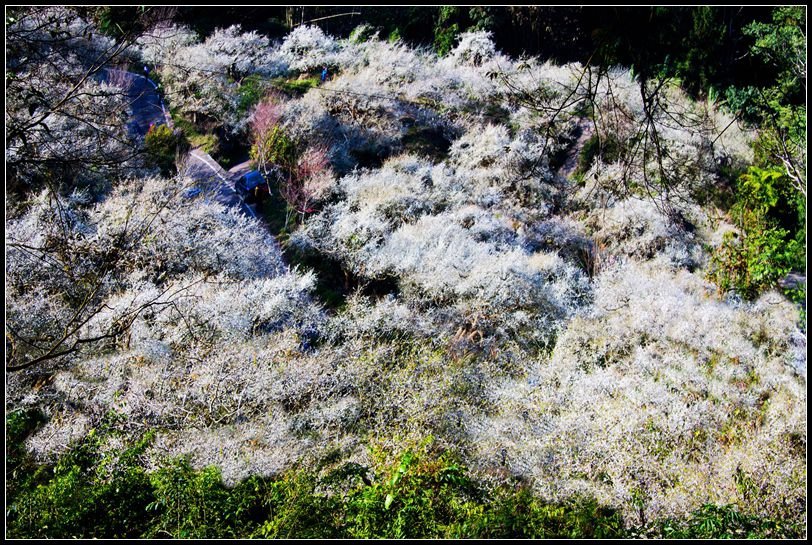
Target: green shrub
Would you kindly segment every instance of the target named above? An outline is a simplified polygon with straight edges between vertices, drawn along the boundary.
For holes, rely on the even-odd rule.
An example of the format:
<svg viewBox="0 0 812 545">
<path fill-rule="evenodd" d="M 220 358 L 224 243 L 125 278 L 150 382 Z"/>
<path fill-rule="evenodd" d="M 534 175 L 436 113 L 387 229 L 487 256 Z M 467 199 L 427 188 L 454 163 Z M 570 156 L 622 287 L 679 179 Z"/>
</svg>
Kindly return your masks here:
<svg viewBox="0 0 812 545">
<path fill-rule="evenodd" d="M 32 461 L 25 451 L 24 444 L 25 439 L 34 432 L 39 425 L 45 421 L 45 417 L 39 410 L 33 409 L 26 410 L 16 410 L 6 414 L 6 472 L 7 482 L 6 493 L 8 498 L 15 497 L 19 488 L 24 488 L 26 482 L 31 476 L 35 467 Z"/>
<path fill-rule="evenodd" d="M 185 139 L 181 131 L 175 131 L 166 125 L 151 125 L 145 137 L 145 150 L 150 164 L 159 168 L 163 175 L 169 175 L 174 171 L 176 158 L 179 153 L 183 152 L 187 144 Z"/>
<path fill-rule="evenodd" d="M 805 204 L 798 202 L 783 169 L 751 167 L 739 179 L 735 203 L 731 209 L 731 216 L 740 233 L 727 233 L 720 247 L 716 249 L 712 257 L 708 276 L 723 291 L 734 290 L 749 299 L 772 287 L 792 270 L 801 270 L 805 265 L 805 246 L 803 238 L 805 231 L 798 223 L 805 215 Z M 798 229 L 794 233 L 783 226 Z"/>
<path fill-rule="evenodd" d="M 402 40 L 402 36 L 399 28 L 396 27 L 395 29 L 391 31 L 387 39 L 389 43 L 394 43 L 400 40 Z"/>
<path fill-rule="evenodd" d="M 21 409 L 10 412 L 6 416 L 6 443 L 7 451 L 11 448 L 15 448 L 31 434 L 35 430 L 39 423 L 43 422 L 45 418 L 43 414 L 38 410 L 34 409 Z"/>
<path fill-rule="evenodd" d="M 434 48 L 436 53 L 440 56 L 444 56 L 453 49 L 456 44 L 457 39 L 462 29 L 461 25 L 466 18 L 463 9 L 458 6 L 442 6 L 438 9 L 437 20 L 434 30 Z"/>
<path fill-rule="evenodd" d="M 709 278 L 717 284 L 722 292 L 733 290 L 749 299 L 755 298 L 763 291 L 772 287 L 792 269 L 790 265 L 798 248 L 794 241 L 786 242 L 786 231 L 772 228 L 766 228 L 760 223 L 754 222 L 747 226 L 748 230 L 741 236 L 735 233 L 726 233 L 722 245 L 712 254 Z"/>
<path fill-rule="evenodd" d="M 440 56 L 444 56 L 453 49 L 456 44 L 457 39 L 460 33 L 460 29 L 458 24 L 454 23 L 447 27 L 443 28 L 438 28 L 435 34 L 434 46 L 436 53 Z"/>
<path fill-rule="evenodd" d="M 147 434 L 127 448 L 104 451 L 100 449 L 110 432 L 103 425 L 99 430 L 94 430 L 78 443 L 52 467 L 42 466 L 33 468 L 25 475 L 17 475 L 19 493 L 10 496 L 7 512 L 7 528 L 10 536 L 32 538 L 43 537 L 104 537 L 125 538 L 138 537 L 150 523 L 150 517 L 145 508 L 152 499 L 152 492 L 145 470 L 138 465 L 137 460 L 152 439 L 152 434 Z"/>
<path fill-rule="evenodd" d="M 218 468 L 194 469 L 186 458 L 171 459 L 149 474 L 139 461 L 154 434 L 150 433 L 122 447 L 111 448 L 108 439 L 117 435 L 117 415 L 111 415 L 52 466 L 36 466 L 23 478 L 18 474 L 10 474 L 16 493 L 8 496 L 7 523 L 9 538 L 111 537 L 116 538 L 408 538 L 607 538 L 630 537 L 704 538 L 737 537 L 801 537 L 805 529 L 796 523 L 742 516 L 734 507 L 706 505 L 686 520 L 663 520 L 638 528 L 624 528 L 620 514 L 587 497 L 557 504 L 540 499 L 525 485 L 507 483 L 494 487 L 475 481 L 455 453 L 437 450 L 431 439 L 400 454 L 373 449 L 374 467 L 368 468 L 355 463 L 338 464 L 327 470 L 296 468 L 274 477 L 250 477 L 229 488 L 223 484 Z M 10 439 L 20 440 L 40 418 L 17 411 L 6 416 Z"/>
<path fill-rule="evenodd" d="M 245 486 L 229 489 L 224 486 L 219 469 L 210 467 L 195 471 L 184 457 L 169 461 L 167 465 L 150 475 L 150 481 L 155 499 L 145 507 L 146 511 L 157 513 L 157 518 L 146 533 L 146 537 L 199 538 L 215 538 L 238 537 L 250 532 L 252 525 L 250 518 L 251 510 L 259 507 L 259 499 L 253 495 L 259 488 Z"/>
<path fill-rule="evenodd" d="M 216 155 L 220 149 L 220 141 L 216 134 L 196 134 L 189 137 L 189 143 L 192 148 L 198 148 L 210 155 Z"/>
<path fill-rule="evenodd" d="M 250 154 L 251 159 L 260 163 L 280 165 L 285 168 L 294 168 L 297 158 L 297 151 L 294 142 L 288 137 L 280 126 L 275 126 L 272 130 L 262 136 L 262 141 L 256 143 L 251 147 Z"/>
<path fill-rule="evenodd" d="M 358 44 L 366 42 L 370 40 L 375 35 L 376 31 L 373 27 L 367 24 L 362 24 L 355 27 L 351 32 L 349 36 L 349 40 L 351 43 Z"/>
<path fill-rule="evenodd" d="M 237 110 L 240 116 L 244 116 L 250 111 L 252 107 L 259 103 L 266 91 L 266 86 L 261 76 L 255 74 L 247 77 L 241 81 L 238 89 Z"/>
<path fill-rule="evenodd" d="M 267 518 L 258 530 L 257 535 L 266 538 L 329 538 L 342 537 L 340 533 L 340 497 L 330 498 L 316 492 L 318 481 L 314 474 L 306 471 L 291 471 L 269 484 L 264 501 L 265 511 Z"/>
<path fill-rule="evenodd" d="M 726 539 L 737 538 L 742 539 L 793 538 L 804 537 L 805 529 L 798 524 L 759 518 L 742 515 L 734 505 L 721 506 L 706 504 L 691 514 L 687 520 L 665 519 L 654 524 L 639 533 L 651 537 L 673 539 Z"/>
<path fill-rule="evenodd" d="M 271 81 L 271 86 L 283 92 L 292 97 L 299 97 L 303 95 L 312 88 L 317 87 L 320 83 L 320 76 L 314 76 L 302 79 L 296 78 L 276 78 Z"/>
<path fill-rule="evenodd" d="M 199 128 L 190 121 L 173 112 L 172 117 L 175 127 L 183 133 L 183 138 L 190 148 L 198 148 L 211 155 L 218 154 L 220 145 L 219 139 L 216 134 L 201 132 Z"/>
</svg>

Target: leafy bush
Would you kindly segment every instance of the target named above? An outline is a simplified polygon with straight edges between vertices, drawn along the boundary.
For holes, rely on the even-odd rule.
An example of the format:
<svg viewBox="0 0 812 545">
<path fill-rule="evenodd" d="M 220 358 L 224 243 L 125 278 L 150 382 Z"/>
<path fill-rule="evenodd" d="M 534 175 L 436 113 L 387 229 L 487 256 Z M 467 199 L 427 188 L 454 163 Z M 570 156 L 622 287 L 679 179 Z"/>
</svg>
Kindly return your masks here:
<svg viewBox="0 0 812 545">
<path fill-rule="evenodd" d="M 560 504 L 546 502 L 521 485 L 490 487 L 476 480 L 451 452 L 428 452 L 425 447 L 376 457 L 373 467 L 352 463 L 334 465 L 321 472 L 299 469 L 271 477 L 251 477 L 226 488 L 216 467 L 194 469 L 185 458 L 168 459 L 149 473 L 140 467 L 139 458 L 151 436 L 131 444 L 111 443 L 117 436 L 113 428 L 101 426 L 61 458 L 53 468 L 42 466 L 19 494 L 8 497 L 8 536 L 15 538 L 249 538 L 577 538 L 665 537 L 670 538 L 800 537 L 804 528 L 790 523 L 741 515 L 731 506 L 705 505 L 686 520 L 662 519 L 640 528 L 625 526 L 618 513 L 587 498 Z"/>
<path fill-rule="evenodd" d="M 176 131 L 164 124 L 150 126 L 145 138 L 145 148 L 151 163 L 158 167 L 163 175 L 170 175 L 175 168 L 176 158 L 185 152 L 188 144 L 180 131 Z"/>
<path fill-rule="evenodd" d="M 785 172 L 776 168 L 766 169 L 751 167 L 739 180 L 737 200 L 730 212 L 740 233 L 728 232 L 722 244 L 713 255 L 709 277 L 724 291 L 733 290 L 751 299 L 771 287 L 793 270 L 802 270 L 805 265 L 805 251 L 803 222 L 805 206 L 791 188 Z M 791 226 L 792 231 L 782 226 Z"/>
<path fill-rule="evenodd" d="M 453 49 L 455 43 L 460 32 L 458 24 L 454 23 L 449 26 L 442 28 L 438 28 L 435 33 L 434 46 L 435 50 L 439 56 L 443 56 Z"/>
<path fill-rule="evenodd" d="M 296 97 L 304 95 L 309 90 L 320 85 L 320 76 L 314 76 L 309 78 L 303 78 L 299 77 L 293 78 L 274 78 L 271 82 L 274 88 L 283 91 L 288 95 Z"/>
<path fill-rule="evenodd" d="M 371 26 L 367 24 L 361 24 L 354 28 L 349 35 L 349 41 L 354 44 L 357 44 L 365 42 L 376 37 L 378 32 Z"/>
<path fill-rule="evenodd" d="M 750 214 L 744 213 L 742 218 L 746 231 L 741 235 L 731 232 L 726 234 L 722 244 L 712 256 L 712 267 L 709 272 L 709 278 L 717 284 L 721 292 L 734 291 L 750 299 L 755 297 L 762 292 L 775 286 L 777 282 L 792 270 L 801 246 L 796 240 L 787 240 L 788 232 L 782 229 L 766 227 L 759 219 Z"/>
<path fill-rule="evenodd" d="M 278 165 L 284 168 L 291 168 L 296 162 L 296 149 L 294 143 L 285 133 L 281 127 L 277 126 L 269 131 L 261 145 L 257 142 L 252 146 L 250 155 L 253 160 L 267 164 L 271 164 Z"/>
<path fill-rule="evenodd" d="M 686 520 L 669 519 L 658 521 L 649 527 L 639 531 L 640 537 L 654 537 L 668 539 L 778 539 L 796 538 L 805 535 L 805 531 L 800 525 L 790 522 L 743 515 L 734 505 L 722 505 L 706 504 L 696 511 Z"/>
<path fill-rule="evenodd" d="M 249 112 L 261 99 L 265 93 L 265 87 L 264 80 L 258 74 L 253 74 L 242 79 L 239 85 L 237 104 L 237 113 L 241 116 Z"/>
<path fill-rule="evenodd" d="M 259 502 L 243 499 L 240 489 L 230 490 L 223 485 L 219 470 L 214 467 L 208 467 L 198 471 L 194 470 L 184 458 L 176 458 L 149 475 L 149 487 L 155 499 L 144 508 L 144 512 L 156 514 L 148 529 L 143 537 L 154 538 L 162 537 L 185 538 L 229 538 L 238 537 L 248 530 L 245 518 L 246 508 Z"/>
<path fill-rule="evenodd" d="M 128 447 L 119 449 L 106 448 L 105 441 L 114 437 L 103 427 L 98 431 L 92 431 L 57 462 L 51 471 L 43 471 L 44 467 L 33 469 L 26 479 L 16 478 L 24 483 L 17 494 L 9 498 L 8 521 L 9 535 L 28 538 L 65 537 L 95 537 L 128 538 L 139 537 L 150 517 L 146 509 L 153 496 L 146 473 L 137 460 L 151 440 L 152 434 L 148 434 Z"/>
</svg>

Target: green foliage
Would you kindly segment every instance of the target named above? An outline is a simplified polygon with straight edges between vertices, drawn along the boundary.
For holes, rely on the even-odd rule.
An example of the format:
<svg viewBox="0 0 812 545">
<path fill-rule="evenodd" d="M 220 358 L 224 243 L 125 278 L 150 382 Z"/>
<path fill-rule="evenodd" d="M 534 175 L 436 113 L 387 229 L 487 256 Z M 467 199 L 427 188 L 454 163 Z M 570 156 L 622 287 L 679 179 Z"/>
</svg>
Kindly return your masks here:
<svg viewBox="0 0 812 545">
<path fill-rule="evenodd" d="M 136 35 L 144 31 L 145 15 L 151 10 L 145 6 L 100 6 L 96 7 L 85 8 L 89 17 L 103 34 L 116 38 L 126 37 L 129 34 Z"/>
<path fill-rule="evenodd" d="M 7 449 L 14 448 L 28 437 L 45 418 L 43 414 L 38 410 L 30 409 L 27 410 L 21 409 L 10 412 L 6 416 L 6 445 Z"/>
<path fill-rule="evenodd" d="M 6 477 L 7 485 L 6 492 L 9 497 L 13 497 L 17 494 L 19 486 L 25 488 L 25 482 L 29 479 L 32 472 L 32 462 L 26 454 L 23 444 L 26 438 L 34 432 L 38 426 L 46 420 L 44 415 L 40 411 L 33 409 L 26 410 L 16 410 L 6 414 Z"/>
<path fill-rule="evenodd" d="M 179 458 L 172 461 L 149 476 L 155 500 L 145 507 L 146 511 L 156 513 L 157 516 L 146 533 L 145 537 L 200 538 L 214 538 L 239 537 L 251 527 L 250 514 L 259 507 L 259 500 L 253 495 L 261 489 L 254 480 L 245 481 L 244 485 L 229 489 L 224 486 L 218 468 L 208 467 L 198 471 L 193 469 L 185 458 Z"/>
<path fill-rule="evenodd" d="M 136 462 L 153 437 L 148 434 L 125 449 L 103 449 L 105 440 L 116 435 L 112 429 L 116 418 L 113 414 L 99 429 L 91 432 L 51 468 L 47 466 L 32 467 L 27 474 L 17 476 L 22 486 L 14 488 L 16 493 L 8 497 L 7 523 L 9 536 L 34 538 L 57 537 L 138 537 L 150 520 L 145 507 L 153 499 L 146 472 Z"/>
<path fill-rule="evenodd" d="M 668 519 L 640 528 L 625 528 L 620 514 L 586 497 L 555 505 L 535 496 L 526 486 L 506 484 L 490 488 L 474 480 L 455 453 L 436 450 L 431 438 L 399 454 L 373 448 L 374 466 L 370 469 L 354 463 L 339 463 L 326 470 L 293 469 L 272 478 L 250 477 L 231 487 L 224 486 L 218 468 L 194 469 L 186 458 L 169 459 L 156 470 L 147 474 L 139 460 L 152 440 L 152 432 L 129 444 L 113 448 L 109 440 L 118 437 L 119 416 L 113 414 L 59 459 L 55 466 L 41 466 L 31 469 L 28 476 L 12 475 L 19 493 L 9 494 L 7 516 L 9 537 L 22 538 L 108 537 L 143 538 L 432 538 L 612 538 L 640 536 L 686 538 L 747 537 L 799 537 L 804 528 L 791 523 L 745 517 L 732 507 L 705 506 L 686 521 Z M 15 443 L 29 433 L 40 417 L 20 411 L 7 415 L 7 426 Z"/>
<path fill-rule="evenodd" d="M 374 35 L 376 31 L 373 27 L 367 24 L 361 24 L 356 27 L 352 31 L 349 36 L 349 40 L 351 43 L 358 44 L 366 42 L 370 40 Z"/>
<path fill-rule="evenodd" d="M 765 22 L 753 21 L 743 29 L 745 34 L 755 39 L 751 52 L 779 70 L 777 81 L 777 86 L 783 96 L 792 95 L 804 92 L 803 85 L 805 78 L 806 37 L 804 31 L 806 23 L 806 8 L 801 6 L 785 6 L 774 8 L 771 22 Z"/>
<path fill-rule="evenodd" d="M 489 6 L 474 6 L 469 9 L 468 15 L 472 23 L 472 27 L 468 30 L 484 31 L 491 30 L 496 25 L 497 19 L 494 8 Z"/>
<path fill-rule="evenodd" d="M 240 116 L 246 115 L 252 107 L 259 103 L 266 91 L 266 86 L 262 77 L 255 74 L 246 77 L 239 83 L 237 102 L 237 111 Z"/>
<path fill-rule="evenodd" d="M 778 167 L 764 168 L 753 166 L 739 178 L 738 195 L 737 203 L 733 210 L 733 214 L 742 214 L 751 211 L 758 216 L 766 218 L 780 227 L 790 230 L 796 230 L 804 225 L 805 206 L 803 201 L 793 188 L 784 171 Z"/>
<path fill-rule="evenodd" d="M 249 157 L 253 160 L 261 163 L 278 165 L 289 169 L 295 166 L 298 156 L 296 147 L 293 141 L 287 136 L 282 128 L 277 125 L 268 134 L 263 137 L 263 141 L 252 146 Z"/>
<path fill-rule="evenodd" d="M 472 484 L 465 474 L 464 468 L 450 456 L 442 455 L 435 459 L 427 459 L 412 451 L 406 451 L 389 471 L 383 474 L 381 479 L 370 485 L 358 489 L 349 496 L 347 504 L 347 532 L 349 536 L 360 538 L 384 537 L 395 538 L 420 538 L 444 536 L 449 525 L 459 517 L 459 511 L 471 494 Z"/>
<path fill-rule="evenodd" d="M 749 52 L 753 58 L 759 60 L 774 72 L 766 85 L 740 85 L 729 89 L 727 93 L 728 105 L 750 122 L 759 124 L 764 129 L 760 146 L 762 151 L 780 151 L 769 141 L 783 138 L 784 143 L 805 143 L 806 130 L 805 113 L 806 48 L 803 30 L 806 22 L 805 8 L 798 6 L 773 8 L 771 22 L 754 21 L 744 27 L 743 33 L 752 40 Z"/>
<path fill-rule="evenodd" d="M 805 269 L 806 237 L 806 201 L 804 193 L 806 182 L 806 108 L 804 104 L 805 86 L 806 48 L 803 30 L 805 23 L 805 7 L 774 7 L 771 22 L 753 21 L 743 29 L 744 34 L 754 40 L 750 49 L 752 56 L 771 66 L 776 73 L 773 83 L 766 86 L 748 86 L 728 89 L 727 103 L 745 119 L 760 126 L 759 135 L 754 144 L 755 165 L 739 177 L 735 202 L 730 211 L 734 222 L 741 231 L 741 237 L 729 235 L 713 257 L 710 277 L 724 290 L 733 289 L 748 297 L 754 297 L 791 271 Z"/>
<path fill-rule="evenodd" d="M 490 538 L 531 538 L 535 539 L 558 538 L 620 538 L 625 534 L 621 516 L 613 510 L 599 506 L 595 500 L 587 499 L 574 500 L 566 504 L 558 505 L 546 503 L 534 496 L 526 489 L 511 490 L 502 488 L 498 491 L 490 507 L 477 522 L 480 526 L 474 529 L 474 535 L 483 535 Z"/>
<path fill-rule="evenodd" d="M 778 538 L 782 539 L 804 537 L 805 529 L 798 524 L 768 519 L 761 519 L 743 514 L 733 505 L 721 506 L 706 504 L 696 511 L 685 521 L 670 519 L 659 521 L 640 533 L 649 537 L 655 537 L 669 539 L 730 539 L 734 538 L 759 539 Z"/>
<path fill-rule="evenodd" d="M 206 153 L 213 156 L 218 154 L 220 150 L 220 145 L 219 138 L 214 134 L 202 134 L 198 133 L 189 137 L 188 141 L 191 147 L 200 149 Z"/>
<path fill-rule="evenodd" d="M 271 85 L 275 88 L 282 91 L 292 97 L 298 97 L 303 95 L 310 89 L 318 86 L 320 82 L 320 76 L 314 76 L 302 79 L 294 78 L 282 78 L 282 77 L 271 80 Z"/>
<path fill-rule="evenodd" d="M 777 73 L 769 85 L 747 86 L 728 93 L 729 105 L 741 113 L 744 118 L 760 127 L 759 136 L 754 145 L 756 165 L 765 169 L 782 170 L 793 180 L 783 179 L 787 194 L 781 195 L 798 213 L 798 222 L 793 225 L 784 218 L 778 219 L 782 227 L 796 233 L 805 221 L 805 198 L 801 192 L 806 183 L 806 155 L 807 141 L 805 96 L 806 92 L 806 44 L 803 30 L 806 22 L 805 7 L 774 7 L 771 22 L 753 22 L 744 28 L 744 33 L 754 40 L 749 53 L 771 67 Z M 798 240 L 805 238 L 796 236 Z"/>
<path fill-rule="evenodd" d="M 723 50 L 727 33 L 727 28 L 724 22 L 718 16 L 719 9 L 708 6 L 698 6 L 691 9 L 689 21 L 686 21 L 688 28 L 681 45 L 684 51 L 683 55 L 674 62 L 674 71 L 676 76 L 683 82 L 687 91 L 698 94 L 705 90 L 709 95 L 714 81 L 715 72 L 718 70 L 716 61 Z"/>
<path fill-rule="evenodd" d="M 173 121 L 175 128 L 180 130 L 183 134 L 183 137 L 191 148 L 200 148 L 205 152 L 213 156 L 217 155 L 220 150 L 220 142 L 218 136 L 212 133 L 202 132 L 195 124 L 181 116 L 175 111 L 171 111 Z"/>
<path fill-rule="evenodd" d="M 271 538 L 330 538 L 341 537 L 338 526 L 341 522 L 335 518 L 340 507 L 340 498 L 330 498 L 315 491 L 318 481 L 314 474 L 302 471 L 287 473 L 268 487 L 264 502 L 267 518 L 257 531 L 258 537 Z"/>
<path fill-rule="evenodd" d="M 456 43 L 458 35 L 460 34 L 460 29 L 458 23 L 454 23 L 447 27 L 442 27 L 438 28 L 435 34 L 434 47 L 438 55 L 443 56 L 453 49 Z"/>
<path fill-rule="evenodd" d="M 391 43 L 394 43 L 400 40 L 402 40 L 402 36 L 399 27 L 398 29 L 397 27 L 392 30 L 388 36 L 387 40 Z"/>
<path fill-rule="evenodd" d="M 782 170 L 775 168 L 764 169 L 752 167 L 739 178 L 736 203 L 731 210 L 732 217 L 741 234 L 727 233 L 722 244 L 714 253 L 709 276 L 724 291 L 733 290 L 751 299 L 770 287 L 793 270 L 803 268 L 805 263 L 805 248 L 802 237 L 803 229 L 802 218 L 806 208 L 798 200 Z M 796 232 L 785 229 L 785 225 L 794 228 Z"/>
<path fill-rule="evenodd" d="M 149 162 L 160 169 L 163 175 L 168 175 L 172 173 L 175 167 L 175 161 L 177 154 L 183 150 L 188 144 L 181 131 L 176 132 L 166 125 L 151 125 L 145 137 L 145 149 Z"/>
<path fill-rule="evenodd" d="M 490 30 L 496 25 L 495 8 L 483 6 L 475 6 L 467 9 L 457 6 L 440 6 L 437 12 L 437 18 L 434 28 L 433 44 L 435 52 L 440 56 L 444 56 L 455 47 L 460 34 L 465 31 L 477 31 Z"/>
</svg>

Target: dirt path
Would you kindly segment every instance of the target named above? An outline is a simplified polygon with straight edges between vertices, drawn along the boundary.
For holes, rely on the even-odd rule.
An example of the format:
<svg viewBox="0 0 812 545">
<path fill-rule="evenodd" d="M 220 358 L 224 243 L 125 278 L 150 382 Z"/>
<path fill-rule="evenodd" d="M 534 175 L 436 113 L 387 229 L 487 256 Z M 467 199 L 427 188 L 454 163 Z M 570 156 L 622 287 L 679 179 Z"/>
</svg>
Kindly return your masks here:
<svg viewBox="0 0 812 545">
<path fill-rule="evenodd" d="M 566 178 L 571 177 L 577 169 L 581 150 L 582 150 L 585 144 L 594 134 L 594 126 L 591 120 L 587 119 L 580 119 L 577 127 L 581 130 L 577 139 L 568 152 L 565 160 L 562 166 L 558 169 L 558 174 Z"/>
</svg>

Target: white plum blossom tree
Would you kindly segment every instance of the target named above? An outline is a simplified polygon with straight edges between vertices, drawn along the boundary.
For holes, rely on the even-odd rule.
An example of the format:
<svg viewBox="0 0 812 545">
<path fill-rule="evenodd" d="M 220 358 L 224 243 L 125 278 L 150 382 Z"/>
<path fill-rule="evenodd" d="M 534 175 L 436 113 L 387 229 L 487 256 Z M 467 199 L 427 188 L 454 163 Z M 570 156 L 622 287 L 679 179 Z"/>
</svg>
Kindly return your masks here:
<svg viewBox="0 0 812 545">
<path fill-rule="evenodd" d="M 140 37 L 139 42 L 144 60 L 156 66 L 165 92 L 171 104 L 195 123 L 209 122 L 236 131 L 243 127 L 248 118 L 239 112 L 239 86 L 244 77 L 255 74 L 270 78 L 282 73 L 287 69 L 273 57 L 269 40 L 256 32 L 242 32 L 237 25 L 217 30 L 200 43 L 195 34 L 185 27 L 169 26 L 158 29 Z"/>
<path fill-rule="evenodd" d="M 73 8 L 55 5 L 13 9 L 8 15 L 6 40 L 7 76 L 5 119 L 7 130 L 6 163 L 11 189 L 38 189 L 49 183 L 53 188 L 64 182 L 70 187 L 104 184 L 109 176 L 132 174 L 141 166 L 140 149 L 127 132 L 128 101 L 125 92 L 103 81 L 104 68 L 132 57 L 133 36 L 125 35 L 117 40 L 105 36 L 90 22 L 80 17 Z"/>
</svg>

